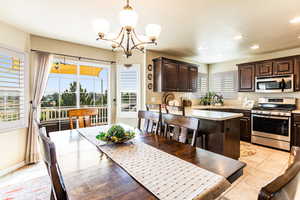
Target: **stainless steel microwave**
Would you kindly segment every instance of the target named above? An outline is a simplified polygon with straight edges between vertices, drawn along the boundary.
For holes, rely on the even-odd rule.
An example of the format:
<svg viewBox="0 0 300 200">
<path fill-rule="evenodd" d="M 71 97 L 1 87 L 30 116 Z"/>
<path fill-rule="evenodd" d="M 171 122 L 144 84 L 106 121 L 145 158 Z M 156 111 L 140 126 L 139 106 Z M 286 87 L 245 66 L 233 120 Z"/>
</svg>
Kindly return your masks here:
<svg viewBox="0 0 300 200">
<path fill-rule="evenodd" d="M 293 80 L 294 82 L 294 76 L 292 75 L 282 75 L 284 76 L 265 77 L 256 77 L 255 84 L 255 90 L 256 92 L 267 93 L 275 93 L 290 92 L 294 92 L 294 85 Z"/>
</svg>

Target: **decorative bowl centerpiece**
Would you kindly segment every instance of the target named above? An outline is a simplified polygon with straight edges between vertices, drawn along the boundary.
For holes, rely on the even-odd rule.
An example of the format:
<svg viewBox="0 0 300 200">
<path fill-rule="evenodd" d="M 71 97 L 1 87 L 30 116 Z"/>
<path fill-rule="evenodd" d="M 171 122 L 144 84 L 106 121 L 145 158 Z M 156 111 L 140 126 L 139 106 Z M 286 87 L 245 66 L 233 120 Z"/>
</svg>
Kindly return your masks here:
<svg viewBox="0 0 300 200">
<path fill-rule="evenodd" d="M 128 130 L 126 131 L 122 126 L 118 125 L 114 125 L 106 132 L 101 132 L 95 137 L 99 140 L 114 143 L 118 143 L 118 144 L 126 142 L 134 138 L 135 136 L 135 132 L 130 130 Z"/>
</svg>

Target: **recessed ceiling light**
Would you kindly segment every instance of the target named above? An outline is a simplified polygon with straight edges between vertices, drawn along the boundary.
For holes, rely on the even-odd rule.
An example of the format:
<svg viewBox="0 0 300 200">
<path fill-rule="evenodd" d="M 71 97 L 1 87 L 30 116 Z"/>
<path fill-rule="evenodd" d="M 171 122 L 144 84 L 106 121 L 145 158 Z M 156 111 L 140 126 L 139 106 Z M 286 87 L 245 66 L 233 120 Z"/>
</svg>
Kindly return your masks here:
<svg viewBox="0 0 300 200">
<path fill-rule="evenodd" d="M 242 39 L 244 37 L 241 35 L 236 35 L 236 37 L 235 35 L 233 39 L 238 40 Z"/>
<path fill-rule="evenodd" d="M 257 44 L 253 45 L 250 47 L 253 51 L 254 50 L 259 49 L 261 47 Z"/>
<path fill-rule="evenodd" d="M 300 23 L 300 17 L 296 17 L 292 19 L 290 21 L 291 24 Z"/>
<path fill-rule="evenodd" d="M 300 35 L 296 38 L 300 39 Z"/>
</svg>

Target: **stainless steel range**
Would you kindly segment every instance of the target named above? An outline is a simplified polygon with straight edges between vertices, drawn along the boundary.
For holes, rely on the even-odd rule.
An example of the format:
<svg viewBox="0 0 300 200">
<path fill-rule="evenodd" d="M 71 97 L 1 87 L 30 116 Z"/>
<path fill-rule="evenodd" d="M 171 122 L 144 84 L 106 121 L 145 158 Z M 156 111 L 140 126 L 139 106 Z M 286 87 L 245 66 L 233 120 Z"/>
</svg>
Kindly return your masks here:
<svg viewBox="0 0 300 200">
<path fill-rule="evenodd" d="M 254 143 L 290 151 L 291 131 L 291 122 L 292 110 L 296 109 L 296 99 L 290 98 L 259 98 L 258 106 L 253 108 L 251 118 L 252 116 L 252 132 L 251 139 L 252 143 Z"/>
</svg>

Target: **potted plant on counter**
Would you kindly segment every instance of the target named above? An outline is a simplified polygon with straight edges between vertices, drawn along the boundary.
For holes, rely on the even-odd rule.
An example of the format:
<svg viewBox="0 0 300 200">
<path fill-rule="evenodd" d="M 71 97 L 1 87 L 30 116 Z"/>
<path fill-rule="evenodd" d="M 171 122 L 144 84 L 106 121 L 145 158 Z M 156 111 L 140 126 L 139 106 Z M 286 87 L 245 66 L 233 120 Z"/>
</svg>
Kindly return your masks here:
<svg viewBox="0 0 300 200">
<path fill-rule="evenodd" d="M 204 96 L 200 98 L 200 105 L 223 105 L 224 103 L 223 96 L 221 95 L 216 94 L 218 93 L 212 92 L 207 92 Z"/>
</svg>

